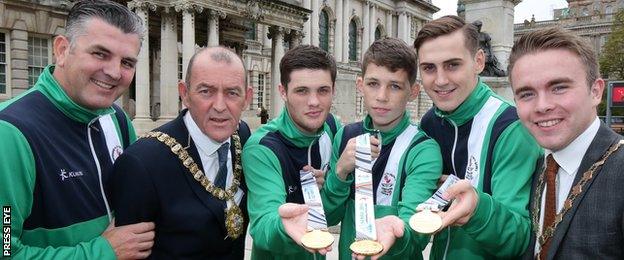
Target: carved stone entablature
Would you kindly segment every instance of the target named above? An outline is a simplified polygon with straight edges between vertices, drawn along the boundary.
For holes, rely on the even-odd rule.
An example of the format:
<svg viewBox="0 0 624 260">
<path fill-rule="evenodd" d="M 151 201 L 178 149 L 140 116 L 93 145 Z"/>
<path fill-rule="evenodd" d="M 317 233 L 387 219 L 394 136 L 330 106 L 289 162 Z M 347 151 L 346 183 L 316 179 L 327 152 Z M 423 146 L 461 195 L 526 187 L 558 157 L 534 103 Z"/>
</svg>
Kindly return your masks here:
<svg viewBox="0 0 624 260">
<path fill-rule="evenodd" d="M 264 15 L 263 10 L 260 5 L 260 2 L 257 0 L 249 0 L 247 3 L 246 7 L 242 12 L 243 15 L 248 18 L 254 21 L 260 21 L 264 19 Z"/>
<path fill-rule="evenodd" d="M 212 21 L 217 21 L 220 19 L 224 19 L 228 16 L 227 15 L 225 12 L 217 10 L 210 9 L 208 13 L 209 15 L 209 19 L 214 20 Z"/>
<path fill-rule="evenodd" d="M 199 13 L 203 12 L 204 7 L 200 6 L 196 4 L 190 3 L 176 3 L 174 7 L 176 12 L 189 12 L 193 13 L 195 12 Z"/>
<path fill-rule="evenodd" d="M 150 1 L 133 0 L 133 1 L 128 2 L 128 4 L 127 5 L 130 10 L 139 10 L 152 11 L 156 11 L 157 7 L 158 6 Z"/>
</svg>

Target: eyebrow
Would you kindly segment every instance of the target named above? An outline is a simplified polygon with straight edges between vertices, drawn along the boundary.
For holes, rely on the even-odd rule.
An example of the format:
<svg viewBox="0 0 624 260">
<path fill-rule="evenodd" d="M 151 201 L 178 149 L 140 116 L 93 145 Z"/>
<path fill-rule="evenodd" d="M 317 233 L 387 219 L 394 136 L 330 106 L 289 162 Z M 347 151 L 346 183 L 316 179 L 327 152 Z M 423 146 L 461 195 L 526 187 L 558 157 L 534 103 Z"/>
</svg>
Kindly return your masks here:
<svg viewBox="0 0 624 260">
<path fill-rule="evenodd" d="M 101 45 L 98 44 L 93 46 L 89 49 L 105 52 L 108 54 L 112 53 L 110 50 L 105 47 Z M 130 61 L 131 62 L 136 63 L 138 62 L 137 58 L 131 57 L 123 57 L 122 60 Z"/>
<path fill-rule="evenodd" d="M 574 81 L 570 78 L 566 77 L 562 77 L 560 78 L 556 78 L 548 81 L 547 84 L 548 87 L 559 84 L 564 83 L 569 83 Z M 516 95 L 524 91 L 529 91 L 533 89 L 533 87 L 525 86 L 523 86 L 514 91 L 514 95 Z"/>
<path fill-rule="evenodd" d="M 460 62 L 464 61 L 460 58 L 451 58 L 453 59 L 446 60 L 441 63 L 446 64 L 454 62 Z M 429 65 L 435 65 L 435 63 L 429 62 L 422 62 L 418 64 L 420 65 L 418 66 Z"/>
</svg>

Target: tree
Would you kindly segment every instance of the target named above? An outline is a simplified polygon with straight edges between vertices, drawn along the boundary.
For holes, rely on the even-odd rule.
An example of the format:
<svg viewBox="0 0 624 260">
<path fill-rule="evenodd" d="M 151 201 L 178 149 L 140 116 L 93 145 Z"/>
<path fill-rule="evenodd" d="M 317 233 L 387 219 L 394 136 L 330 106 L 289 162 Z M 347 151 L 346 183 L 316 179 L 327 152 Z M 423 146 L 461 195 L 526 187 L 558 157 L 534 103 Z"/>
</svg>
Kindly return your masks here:
<svg viewBox="0 0 624 260">
<path fill-rule="evenodd" d="M 600 59 L 600 70 L 603 75 L 611 79 L 624 79 L 624 9 L 620 9 L 615 15 L 613 19 L 612 31 L 603 47 L 602 53 Z"/>
</svg>

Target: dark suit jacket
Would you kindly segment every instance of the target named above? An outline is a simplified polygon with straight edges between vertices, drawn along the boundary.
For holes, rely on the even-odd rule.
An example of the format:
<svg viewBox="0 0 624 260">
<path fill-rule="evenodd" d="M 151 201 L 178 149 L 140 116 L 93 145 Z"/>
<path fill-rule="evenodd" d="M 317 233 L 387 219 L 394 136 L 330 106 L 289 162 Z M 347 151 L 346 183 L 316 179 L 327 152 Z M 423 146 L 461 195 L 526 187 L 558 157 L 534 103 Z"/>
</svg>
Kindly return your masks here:
<svg viewBox="0 0 624 260">
<path fill-rule="evenodd" d="M 603 166 L 597 169 L 592 179 L 587 183 L 586 187 L 575 200 L 572 207 L 564 217 L 557 227 L 547 254 L 548 259 L 624 259 L 624 145 L 608 158 Z M 575 178 L 573 186 L 579 182 L 583 174 L 597 161 L 601 159 L 611 145 L 623 138 L 602 123 L 599 130 L 582 159 L 580 166 Z M 536 238 L 533 232 L 524 259 L 533 259 Z M 533 203 L 539 203 L 536 192 L 532 192 L 531 209 L 533 209 Z M 538 177 L 533 180 L 533 191 L 535 191 Z M 539 212 L 531 212 L 531 214 L 539 214 Z"/>
<path fill-rule="evenodd" d="M 224 239 L 227 234 L 224 222 L 224 203 L 215 198 L 199 184 L 166 145 L 153 138 L 139 140 L 128 148 L 116 161 L 111 183 L 112 203 L 115 215 L 115 222 L 117 226 L 147 221 L 154 221 L 156 236 L 150 259 L 243 259 L 245 234 L 236 240 Z M 156 129 L 173 137 L 185 147 L 188 142 L 189 135 L 183 120 L 184 110 L 176 119 Z M 202 163 L 193 141 L 187 150 L 199 167 L 203 171 Z M 240 206 L 245 216 L 245 233 L 248 220 L 245 194 Z M 246 129 L 246 134 L 240 133 L 242 143 L 249 135 L 249 129 L 243 121 L 239 131 Z M 243 183 L 242 188 L 246 195 L 246 188 Z M 232 156 L 234 156 L 232 144 Z"/>
</svg>

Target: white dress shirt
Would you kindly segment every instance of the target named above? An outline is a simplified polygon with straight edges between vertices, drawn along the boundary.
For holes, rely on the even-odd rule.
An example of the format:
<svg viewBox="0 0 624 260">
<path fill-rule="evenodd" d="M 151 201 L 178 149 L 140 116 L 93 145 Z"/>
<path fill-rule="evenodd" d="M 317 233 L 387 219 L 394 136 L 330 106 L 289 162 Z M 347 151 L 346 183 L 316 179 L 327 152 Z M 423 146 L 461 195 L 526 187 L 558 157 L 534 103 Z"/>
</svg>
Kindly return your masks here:
<svg viewBox="0 0 624 260">
<path fill-rule="evenodd" d="M 222 144 L 227 142 L 230 143 L 230 147 L 233 145 L 230 138 L 220 143 L 211 139 L 203 133 L 192 118 L 189 111 L 183 117 L 185 125 L 189 132 L 190 136 L 195 144 L 199 153 L 205 176 L 209 180 L 214 183 L 219 168 L 218 155 L 217 151 Z M 233 179 L 232 155 L 228 151 L 227 168 L 227 174 L 225 188 L 227 189 L 231 186 Z M 235 195 L 235 200 L 237 204 L 239 204 L 244 193 L 239 188 L 238 191 Z M 230 205 L 228 200 L 228 202 L 228 208 Z"/>
<path fill-rule="evenodd" d="M 562 210 L 564 202 L 567 198 L 583 158 L 595 136 L 600 126 L 600 121 L 598 117 L 596 117 L 589 127 L 565 148 L 555 152 L 548 150 L 545 151 L 545 156 L 552 154 L 554 159 L 560 167 L 557 173 L 556 180 L 556 210 L 557 214 Z M 542 193 L 540 211 L 539 231 L 538 238 L 543 230 L 543 224 L 545 201 L 547 185 L 545 187 Z M 536 254 L 539 250 L 539 243 L 536 243 Z"/>
</svg>

